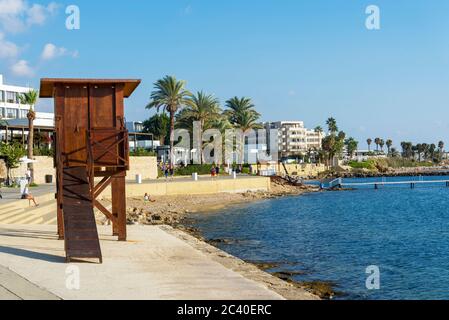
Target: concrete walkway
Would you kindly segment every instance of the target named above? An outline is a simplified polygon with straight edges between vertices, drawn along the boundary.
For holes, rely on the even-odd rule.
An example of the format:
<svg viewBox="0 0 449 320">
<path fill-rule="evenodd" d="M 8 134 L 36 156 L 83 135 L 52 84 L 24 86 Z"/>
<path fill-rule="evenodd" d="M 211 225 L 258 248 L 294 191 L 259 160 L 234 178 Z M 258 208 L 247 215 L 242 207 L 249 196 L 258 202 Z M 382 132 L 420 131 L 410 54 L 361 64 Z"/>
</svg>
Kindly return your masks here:
<svg viewBox="0 0 449 320">
<path fill-rule="evenodd" d="M 104 261 L 102 265 L 94 263 L 73 263 L 69 265 L 64 263 L 64 242 L 56 240 L 53 226 L 22 226 L 0 225 L 0 264 L 4 273 L 0 278 L 0 289 L 5 297 L 32 298 L 23 294 L 22 287 L 11 287 L 12 279 L 22 279 L 35 288 L 39 288 L 42 299 L 52 299 L 59 297 L 65 300 L 85 299 L 90 300 L 132 299 L 139 300 L 161 299 L 211 300 L 219 299 L 232 300 L 252 299 L 259 300 L 272 300 L 283 299 L 280 295 L 258 282 L 251 280 L 213 260 L 206 254 L 196 249 L 180 239 L 164 231 L 163 227 L 147 226 L 137 226 L 129 227 L 129 241 L 125 243 L 116 241 L 110 235 L 110 228 L 99 228 Z M 79 290 L 75 287 L 79 278 Z"/>
<path fill-rule="evenodd" d="M 26 280 L 10 270 L 0 266 L 0 300 L 60 300 L 60 298 Z"/>
</svg>

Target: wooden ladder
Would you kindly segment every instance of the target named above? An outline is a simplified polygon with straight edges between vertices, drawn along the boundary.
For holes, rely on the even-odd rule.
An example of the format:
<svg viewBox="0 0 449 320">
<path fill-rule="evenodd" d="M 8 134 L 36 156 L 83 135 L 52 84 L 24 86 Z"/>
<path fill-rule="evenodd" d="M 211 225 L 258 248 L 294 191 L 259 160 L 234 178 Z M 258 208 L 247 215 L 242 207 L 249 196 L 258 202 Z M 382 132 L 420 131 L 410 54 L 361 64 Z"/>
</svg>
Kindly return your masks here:
<svg viewBox="0 0 449 320">
<path fill-rule="evenodd" d="M 89 181 L 86 167 L 72 167 L 63 169 L 63 209 L 64 223 L 65 245 L 67 263 L 76 258 L 87 258 L 98 259 L 102 264 L 102 257 L 95 217 Z"/>
</svg>

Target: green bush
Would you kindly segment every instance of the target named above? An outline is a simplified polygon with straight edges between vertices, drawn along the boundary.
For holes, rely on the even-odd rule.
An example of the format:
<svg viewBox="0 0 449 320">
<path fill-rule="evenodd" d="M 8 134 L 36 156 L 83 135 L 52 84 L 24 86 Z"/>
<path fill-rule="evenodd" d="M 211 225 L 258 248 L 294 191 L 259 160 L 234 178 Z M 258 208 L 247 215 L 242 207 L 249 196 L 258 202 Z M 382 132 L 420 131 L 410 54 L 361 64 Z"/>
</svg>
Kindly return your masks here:
<svg viewBox="0 0 449 320">
<path fill-rule="evenodd" d="M 374 160 L 369 160 L 367 161 L 361 162 L 353 161 L 349 162 L 349 166 L 354 169 L 365 169 L 372 170 L 376 169 L 376 164 Z"/>
<path fill-rule="evenodd" d="M 42 156 L 53 157 L 54 155 L 54 150 L 53 148 L 49 148 L 44 146 L 44 147 L 37 148 L 33 150 L 34 155 L 37 156 Z"/>
<path fill-rule="evenodd" d="M 151 157 L 149 156 L 155 157 L 157 156 L 156 152 L 147 150 L 143 148 L 138 148 L 135 150 L 130 152 L 130 156 L 135 157 Z"/>
<path fill-rule="evenodd" d="M 209 164 L 207 165 L 191 165 L 184 167 L 175 169 L 175 175 L 178 176 L 190 176 L 194 173 L 198 173 L 198 175 L 209 175 L 213 166 Z M 223 167 L 220 167 L 220 174 L 224 172 L 224 171 Z"/>
<path fill-rule="evenodd" d="M 434 164 L 430 162 L 419 162 L 411 159 L 397 158 L 378 158 L 376 159 L 370 159 L 364 162 L 350 161 L 348 165 L 354 169 L 363 169 L 384 171 L 386 169 L 391 168 L 395 169 L 400 168 L 407 168 L 426 167 L 430 167 Z"/>
</svg>

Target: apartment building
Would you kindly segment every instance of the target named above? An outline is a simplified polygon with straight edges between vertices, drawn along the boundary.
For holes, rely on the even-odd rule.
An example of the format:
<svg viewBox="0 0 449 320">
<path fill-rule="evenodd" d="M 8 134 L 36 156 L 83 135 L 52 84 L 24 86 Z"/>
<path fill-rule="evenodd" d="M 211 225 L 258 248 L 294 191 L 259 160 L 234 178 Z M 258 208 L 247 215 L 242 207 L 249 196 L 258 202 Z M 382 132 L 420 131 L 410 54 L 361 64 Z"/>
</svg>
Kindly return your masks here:
<svg viewBox="0 0 449 320">
<path fill-rule="evenodd" d="M 19 96 L 23 93 L 29 92 L 33 88 L 10 85 L 5 84 L 3 76 L 0 73 L 0 141 L 13 141 L 25 143 L 28 138 L 28 121 L 27 116 L 29 109 L 29 105 L 22 105 L 20 102 Z M 50 113 L 36 112 L 36 117 L 34 121 L 35 130 L 37 134 L 45 134 L 49 136 L 53 136 L 54 126 L 54 114 Z"/>
<path fill-rule="evenodd" d="M 323 134 L 315 132 L 314 130 L 306 129 L 303 121 L 281 121 L 277 122 L 271 122 L 265 123 L 265 128 L 269 133 L 269 130 L 276 129 L 278 130 L 278 145 L 280 158 L 293 157 L 303 154 L 311 150 L 320 150 L 322 144 Z"/>
<path fill-rule="evenodd" d="M 28 92 L 31 89 L 28 87 L 23 87 L 19 86 L 5 85 L 3 75 L 0 74 L 0 118 L 5 119 L 25 119 L 29 110 L 29 106 L 21 105 L 19 98 L 20 94 Z"/>
</svg>

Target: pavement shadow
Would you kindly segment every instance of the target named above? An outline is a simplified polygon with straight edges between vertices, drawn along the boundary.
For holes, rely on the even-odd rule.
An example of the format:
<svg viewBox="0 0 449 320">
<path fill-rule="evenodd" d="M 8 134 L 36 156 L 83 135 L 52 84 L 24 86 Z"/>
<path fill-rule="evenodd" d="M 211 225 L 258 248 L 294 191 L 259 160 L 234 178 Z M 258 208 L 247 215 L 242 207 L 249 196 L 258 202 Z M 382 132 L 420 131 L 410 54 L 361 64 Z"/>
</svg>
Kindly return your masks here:
<svg viewBox="0 0 449 320">
<path fill-rule="evenodd" d="M 36 260 L 41 260 L 54 263 L 65 263 L 65 258 L 60 256 L 53 255 L 44 253 L 36 252 L 28 250 L 10 247 L 8 247 L 0 246 L 0 253 L 2 253 L 28 258 Z"/>
<path fill-rule="evenodd" d="M 0 228 L 0 236 L 12 237 L 23 238 L 42 239 L 45 240 L 58 240 L 58 236 L 57 236 L 56 232 L 41 231 L 30 230 L 12 229 L 6 229 Z"/>
</svg>

